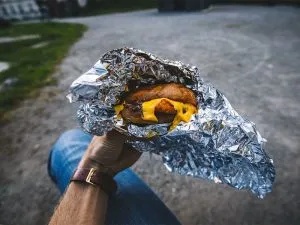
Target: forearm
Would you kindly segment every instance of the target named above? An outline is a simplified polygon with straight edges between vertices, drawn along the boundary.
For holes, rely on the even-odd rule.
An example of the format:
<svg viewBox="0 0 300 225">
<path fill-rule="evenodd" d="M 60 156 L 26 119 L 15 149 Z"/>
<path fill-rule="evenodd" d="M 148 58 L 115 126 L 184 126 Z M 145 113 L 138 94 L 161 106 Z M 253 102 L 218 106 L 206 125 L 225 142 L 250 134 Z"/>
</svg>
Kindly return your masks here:
<svg viewBox="0 0 300 225">
<path fill-rule="evenodd" d="M 105 216 L 107 205 L 108 198 L 107 194 L 102 191 L 99 187 L 95 187 L 89 184 L 82 183 L 76 182 L 72 182 L 69 186 L 63 198 L 55 212 L 49 224 L 52 225 L 87 225 L 99 225 L 104 224 Z"/>
<path fill-rule="evenodd" d="M 135 150 L 128 145 L 124 145 L 125 140 L 124 136 L 115 131 L 111 131 L 107 135 L 100 137 L 94 137 L 80 163 L 79 164 L 78 168 L 83 169 L 88 169 L 93 168 L 97 171 L 104 171 L 104 176 L 99 178 L 103 182 L 101 186 L 103 190 L 99 187 L 84 182 L 72 181 L 54 214 L 49 224 L 52 225 L 100 225 L 104 224 L 108 201 L 108 196 L 105 192 L 109 193 L 115 191 L 116 185 L 110 178 L 119 172 L 131 166 L 140 157 L 141 153 Z M 95 180 L 97 177 L 95 174 Z M 76 180 L 82 180 L 81 178 Z"/>
<path fill-rule="evenodd" d="M 106 211 L 107 207 L 108 196 L 100 187 L 91 185 L 91 184 L 74 181 L 71 182 L 54 214 L 49 224 L 50 225 L 100 225 L 104 224 Z M 95 164 L 89 160 L 87 156 L 89 149 L 87 151 L 79 164 L 78 168 L 97 168 L 97 164 Z"/>
</svg>

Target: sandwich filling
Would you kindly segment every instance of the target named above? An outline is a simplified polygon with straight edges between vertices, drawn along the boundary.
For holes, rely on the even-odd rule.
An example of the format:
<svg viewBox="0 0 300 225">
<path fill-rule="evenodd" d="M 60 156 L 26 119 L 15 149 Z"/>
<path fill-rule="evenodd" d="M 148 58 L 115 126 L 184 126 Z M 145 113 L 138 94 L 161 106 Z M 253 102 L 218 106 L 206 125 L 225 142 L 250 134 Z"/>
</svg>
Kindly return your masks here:
<svg viewBox="0 0 300 225">
<path fill-rule="evenodd" d="M 141 112 L 142 110 L 142 119 L 146 121 L 157 122 L 158 122 L 158 119 L 155 114 L 155 108 L 160 104 L 162 100 L 166 101 L 172 105 L 176 111 L 176 114 L 173 120 L 169 129 L 169 130 L 173 130 L 181 121 L 188 122 L 189 122 L 193 114 L 197 113 L 197 108 L 193 105 L 188 103 L 184 103 L 168 99 L 169 98 L 158 98 L 156 99 L 151 99 L 153 100 L 143 102 L 142 105 Z M 120 119 L 120 114 L 124 108 L 124 104 L 116 105 L 114 108 L 117 115 Z"/>
</svg>

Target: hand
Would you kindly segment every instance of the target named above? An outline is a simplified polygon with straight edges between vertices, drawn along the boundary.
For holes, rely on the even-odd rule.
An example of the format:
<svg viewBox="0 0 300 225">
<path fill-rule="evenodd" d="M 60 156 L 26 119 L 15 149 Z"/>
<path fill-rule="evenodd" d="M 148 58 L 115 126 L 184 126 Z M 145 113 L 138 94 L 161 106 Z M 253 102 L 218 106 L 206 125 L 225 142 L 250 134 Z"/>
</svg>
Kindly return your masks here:
<svg viewBox="0 0 300 225">
<path fill-rule="evenodd" d="M 125 144 L 126 136 L 114 130 L 113 130 L 102 136 L 94 136 L 81 163 L 79 167 L 83 168 L 86 167 L 92 167 L 109 169 L 113 176 L 119 172 L 129 167 L 135 163 L 140 157 L 141 153 L 134 149 L 129 144 Z"/>
</svg>

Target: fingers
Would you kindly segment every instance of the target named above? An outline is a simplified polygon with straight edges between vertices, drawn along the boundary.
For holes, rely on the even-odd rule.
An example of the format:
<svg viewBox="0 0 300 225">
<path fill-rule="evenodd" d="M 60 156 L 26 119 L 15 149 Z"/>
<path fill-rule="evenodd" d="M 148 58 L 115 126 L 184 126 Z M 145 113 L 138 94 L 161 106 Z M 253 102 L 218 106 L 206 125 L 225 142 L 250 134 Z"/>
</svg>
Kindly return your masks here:
<svg viewBox="0 0 300 225">
<path fill-rule="evenodd" d="M 107 140 L 110 141 L 116 141 L 116 140 L 120 142 L 124 142 L 123 143 L 127 140 L 127 136 L 123 134 L 122 134 L 116 130 L 115 131 L 114 129 L 110 131 L 105 135 Z"/>
<path fill-rule="evenodd" d="M 123 148 L 123 146 L 127 138 L 128 137 L 124 135 L 115 130 L 113 130 L 102 136 L 94 136 L 91 143 L 89 147 L 89 154 L 90 158 L 97 162 L 102 164 L 104 165 L 108 165 L 113 164 L 118 160 Z"/>
<path fill-rule="evenodd" d="M 117 172 L 125 168 L 129 167 L 140 157 L 141 153 L 135 150 L 129 145 L 124 142 L 129 139 L 126 135 L 122 134 L 115 130 L 113 130 L 102 136 L 94 136 L 88 150 L 88 155 L 90 159 L 103 165 L 113 167 L 111 168 L 117 167 Z"/>
</svg>

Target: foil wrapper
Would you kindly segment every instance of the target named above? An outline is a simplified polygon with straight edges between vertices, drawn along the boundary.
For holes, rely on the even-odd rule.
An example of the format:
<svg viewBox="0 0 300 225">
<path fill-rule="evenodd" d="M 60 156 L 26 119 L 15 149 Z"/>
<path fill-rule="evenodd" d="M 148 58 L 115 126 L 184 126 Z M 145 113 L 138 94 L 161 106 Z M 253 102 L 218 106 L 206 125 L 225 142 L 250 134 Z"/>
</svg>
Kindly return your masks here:
<svg viewBox="0 0 300 225">
<path fill-rule="evenodd" d="M 87 132 L 94 135 L 102 135 L 109 130 L 116 129 L 128 136 L 143 137 L 135 141 L 130 142 L 138 151 L 149 152 L 161 155 L 164 164 L 169 171 L 191 176 L 212 180 L 218 183 L 224 183 L 239 189 L 249 189 L 261 199 L 270 191 L 275 178 L 275 171 L 272 160 L 266 153 L 263 148 L 265 141 L 256 129 L 255 124 L 239 115 L 232 107 L 226 97 L 209 83 L 203 81 L 197 68 L 178 61 L 165 60 L 146 52 L 137 49 L 123 48 L 107 52 L 91 69 L 82 75 L 72 83 L 68 97 L 71 103 L 78 101 L 82 103 L 77 114 L 80 125 Z M 174 130 L 168 131 L 169 124 L 158 124 L 146 126 L 130 125 L 124 128 L 122 119 L 117 118 L 113 106 L 121 102 L 119 98 L 126 91 L 130 82 L 134 84 L 136 88 L 145 85 L 174 82 L 183 84 L 194 91 L 197 96 L 199 110 L 188 123 L 181 122 Z"/>
</svg>

